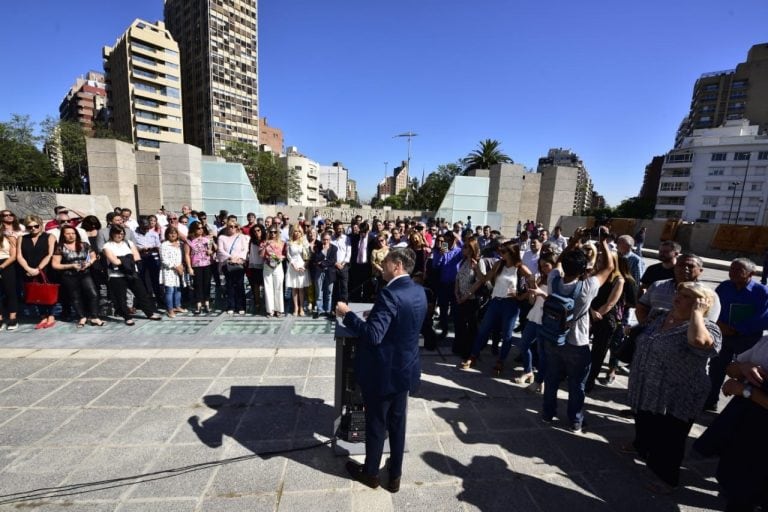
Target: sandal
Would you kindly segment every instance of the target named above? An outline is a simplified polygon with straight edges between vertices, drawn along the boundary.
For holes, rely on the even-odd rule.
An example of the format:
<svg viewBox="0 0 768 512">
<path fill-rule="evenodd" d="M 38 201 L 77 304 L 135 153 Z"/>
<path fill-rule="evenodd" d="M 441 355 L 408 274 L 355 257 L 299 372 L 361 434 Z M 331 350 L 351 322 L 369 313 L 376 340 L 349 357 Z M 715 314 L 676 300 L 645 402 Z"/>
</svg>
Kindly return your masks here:
<svg viewBox="0 0 768 512">
<path fill-rule="evenodd" d="M 162 316 L 160 314 L 156 313 L 155 313 L 148 317 L 149 320 L 158 321 L 162 320 Z"/>
<path fill-rule="evenodd" d="M 106 323 L 102 320 L 97 318 L 96 319 L 92 319 L 90 320 L 90 324 L 93 326 L 103 327 L 105 324 Z"/>
<path fill-rule="evenodd" d="M 47 319 L 44 319 L 35 325 L 35 329 L 42 329 L 46 328 L 47 324 Z"/>
<path fill-rule="evenodd" d="M 129 326 L 133 326 L 135 325 L 135 321 L 134 320 L 129 318 L 130 319 L 125 319 L 124 323 Z"/>
<path fill-rule="evenodd" d="M 469 358 L 463 361 L 459 364 L 459 368 L 462 369 L 468 369 L 474 366 L 477 360 L 475 357 L 469 357 Z"/>
<path fill-rule="evenodd" d="M 81 321 L 80 319 L 76 325 L 77 328 L 82 328 L 86 326 L 87 320 L 86 318 L 82 318 Z"/>
</svg>

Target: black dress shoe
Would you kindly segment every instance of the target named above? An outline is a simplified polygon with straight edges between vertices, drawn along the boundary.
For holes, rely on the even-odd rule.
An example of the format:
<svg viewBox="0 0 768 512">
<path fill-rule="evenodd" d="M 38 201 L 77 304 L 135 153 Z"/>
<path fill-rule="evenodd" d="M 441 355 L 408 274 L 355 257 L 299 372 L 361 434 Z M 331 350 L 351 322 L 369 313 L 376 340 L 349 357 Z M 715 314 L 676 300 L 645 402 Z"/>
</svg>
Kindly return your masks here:
<svg viewBox="0 0 768 512">
<path fill-rule="evenodd" d="M 390 479 L 387 486 L 387 490 L 392 493 L 396 493 L 399 492 L 401 479 L 400 477 L 396 477 L 398 478 Z"/>
<path fill-rule="evenodd" d="M 317 312 L 313 312 L 312 317 L 314 319 L 318 319 L 319 317 L 319 313 Z"/>
<path fill-rule="evenodd" d="M 353 479 L 371 488 L 375 489 L 380 486 L 379 477 L 365 474 L 362 466 L 352 461 L 348 461 L 346 464 L 347 471 Z M 399 478 L 398 480 L 398 490 L 399 488 Z"/>
</svg>

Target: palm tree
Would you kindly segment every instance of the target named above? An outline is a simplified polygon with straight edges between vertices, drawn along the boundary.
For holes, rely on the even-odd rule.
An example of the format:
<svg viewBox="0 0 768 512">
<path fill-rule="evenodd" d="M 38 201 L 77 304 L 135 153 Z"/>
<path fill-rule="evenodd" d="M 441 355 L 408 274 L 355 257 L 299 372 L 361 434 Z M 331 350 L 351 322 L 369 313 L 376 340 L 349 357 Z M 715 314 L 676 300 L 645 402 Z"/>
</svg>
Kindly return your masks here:
<svg viewBox="0 0 768 512">
<path fill-rule="evenodd" d="M 461 162 L 465 167 L 465 172 L 476 169 L 490 169 L 491 165 L 499 163 L 514 163 L 514 161 L 500 150 L 500 142 L 496 140 L 487 139 L 479 143 L 479 148 L 469 153 Z"/>
</svg>

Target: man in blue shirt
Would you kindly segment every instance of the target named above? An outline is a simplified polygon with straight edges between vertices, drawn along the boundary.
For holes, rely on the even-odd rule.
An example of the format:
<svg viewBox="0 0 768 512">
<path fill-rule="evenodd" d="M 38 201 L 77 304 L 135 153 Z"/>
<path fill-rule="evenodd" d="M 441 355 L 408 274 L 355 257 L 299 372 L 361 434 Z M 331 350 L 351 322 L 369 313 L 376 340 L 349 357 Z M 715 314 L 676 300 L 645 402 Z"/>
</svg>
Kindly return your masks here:
<svg viewBox="0 0 768 512">
<path fill-rule="evenodd" d="M 449 231 L 442 235 L 443 241 L 438 244 L 435 248 L 435 254 L 433 257 L 433 267 L 439 274 L 438 301 L 438 305 L 440 309 L 439 320 L 439 324 L 442 331 L 440 336 L 444 339 L 447 335 L 448 329 L 448 313 L 450 307 L 451 315 L 455 314 L 456 304 L 456 300 L 454 290 L 454 285 L 462 257 L 462 249 L 454 233 Z"/>
<path fill-rule="evenodd" d="M 763 329 L 768 325 L 768 288 L 752 279 L 755 272 L 755 265 L 750 259 L 738 258 L 732 261 L 729 271 L 729 280 L 723 281 L 715 290 L 721 302 L 721 311 L 717 323 L 723 333 L 723 341 L 720 353 L 709 361 L 709 375 L 712 386 L 704 409 L 715 411 L 726 372 L 726 368 L 734 356 L 751 348 L 761 338 Z"/>
</svg>

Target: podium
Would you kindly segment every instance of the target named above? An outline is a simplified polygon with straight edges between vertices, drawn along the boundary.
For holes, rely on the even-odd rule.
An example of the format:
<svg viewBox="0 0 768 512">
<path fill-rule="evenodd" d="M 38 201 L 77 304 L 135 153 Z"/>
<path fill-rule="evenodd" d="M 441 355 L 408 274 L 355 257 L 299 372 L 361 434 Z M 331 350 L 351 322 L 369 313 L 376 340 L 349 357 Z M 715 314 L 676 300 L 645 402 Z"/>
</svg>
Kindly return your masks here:
<svg viewBox="0 0 768 512">
<path fill-rule="evenodd" d="M 365 454 L 365 413 L 361 391 L 355 381 L 354 366 L 357 336 L 343 324 L 341 319 L 336 318 L 335 337 L 336 348 L 335 357 L 334 430 L 335 435 L 333 443 L 334 451 L 339 456 L 360 455 Z M 349 306 L 352 311 L 362 317 L 363 313 L 371 309 L 373 304 L 367 303 L 350 303 Z M 384 448 L 384 453 L 389 453 L 389 444 L 387 439 Z"/>
</svg>

